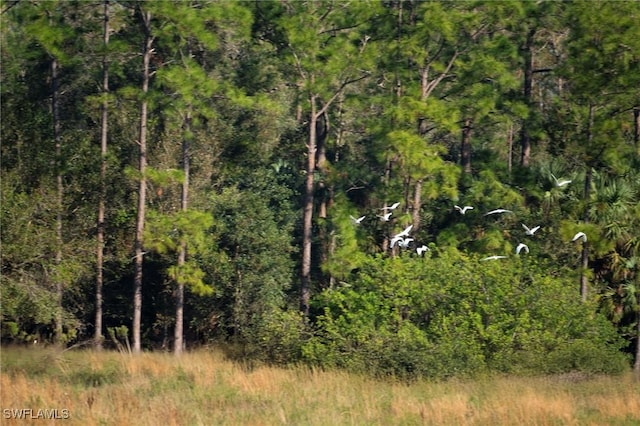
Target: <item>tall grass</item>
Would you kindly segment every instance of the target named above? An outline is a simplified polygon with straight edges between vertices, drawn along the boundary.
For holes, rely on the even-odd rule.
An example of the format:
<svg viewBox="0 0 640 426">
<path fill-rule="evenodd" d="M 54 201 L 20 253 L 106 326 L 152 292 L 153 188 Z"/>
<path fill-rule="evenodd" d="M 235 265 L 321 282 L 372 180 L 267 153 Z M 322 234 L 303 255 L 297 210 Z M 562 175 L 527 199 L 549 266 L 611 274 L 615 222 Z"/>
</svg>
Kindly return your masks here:
<svg viewBox="0 0 640 426">
<path fill-rule="evenodd" d="M 562 376 L 528 378 L 520 377 L 495 377 L 478 380 L 453 380 L 442 382 L 379 380 L 338 371 L 323 371 L 302 367 L 284 369 L 266 366 L 251 366 L 226 360 L 220 352 L 203 350 L 184 354 L 179 360 L 168 354 L 157 353 L 134 356 L 111 352 L 72 351 L 64 352 L 26 348 L 4 348 L 1 353 L 0 396 L 0 424 L 49 424 L 41 419 L 14 420 L 5 418 L 5 409 L 32 409 L 33 415 L 40 409 L 68 409 L 70 418 L 61 422 L 66 425 L 384 425 L 394 424 L 463 425 L 527 424 L 541 425 L 640 424 L 640 384 L 630 375 L 606 377 Z"/>
</svg>

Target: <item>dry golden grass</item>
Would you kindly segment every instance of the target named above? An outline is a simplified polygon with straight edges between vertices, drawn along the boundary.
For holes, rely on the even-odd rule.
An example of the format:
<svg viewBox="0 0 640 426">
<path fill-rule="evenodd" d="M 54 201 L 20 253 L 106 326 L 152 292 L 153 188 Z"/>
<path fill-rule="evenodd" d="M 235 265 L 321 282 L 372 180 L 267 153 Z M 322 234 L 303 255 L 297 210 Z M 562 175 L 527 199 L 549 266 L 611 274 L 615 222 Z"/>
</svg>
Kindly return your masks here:
<svg viewBox="0 0 640 426">
<path fill-rule="evenodd" d="M 640 384 L 631 374 L 613 377 L 502 377 L 463 381 L 432 382 L 420 381 L 408 384 L 392 380 L 383 381 L 337 371 L 328 372 L 301 367 L 286 369 L 263 366 L 252 368 L 226 360 L 220 353 L 203 351 L 188 353 L 177 359 L 168 354 L 145 354 L 133 356 L 110 352 L 56 352 L 38 349 L 4 348 L 1 353 L 0 398 L 2 424 L 51 424 L 55 422 L 38 419 L 6 419 L 7 409 L 31 409 L 34 417 L 39 409 L 69 409 L 70 419 L 56 421 L 71 425 L 388 425 L 494 425 L 498 424 L 563 425 L 640 424 Z"/>
</svg>

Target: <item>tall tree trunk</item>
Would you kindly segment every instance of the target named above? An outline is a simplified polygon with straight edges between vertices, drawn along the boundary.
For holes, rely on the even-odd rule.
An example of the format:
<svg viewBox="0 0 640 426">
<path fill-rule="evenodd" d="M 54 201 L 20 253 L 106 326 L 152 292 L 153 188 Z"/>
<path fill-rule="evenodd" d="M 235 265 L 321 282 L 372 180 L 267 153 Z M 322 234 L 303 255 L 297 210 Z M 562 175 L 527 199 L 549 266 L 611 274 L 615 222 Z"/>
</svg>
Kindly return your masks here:
<svg viewBox="0 0 640 426">
<path fill-rule="evenodd" d="M 326 185 L 327 159 L 326 155 L 328 134 L 330 125 L 329 119 L 326 112 L 317 118 L 316 125 L 316 140 L 317 144 L 316 149 L 316 168 L 321 174 L 321 178 L 318 182 L 318 187 L 319 191 L 322 195 L 319 204 L 318 218 L 327 218 L 328 196 L 328 189 Z"/>
<path fill-rule="evenodd" d="M 510 175 L 512 171 L 513 161 L 513 147 L 514 131 L 513 126 L 514 125 L 510 124 L 508 133 L 507 137 L 508 155 L 507 161 L 508 171 Z"/>
<path fill-rule="evenodd" d="M 584 241 L 582 249 L 581 258 L 580 290 L 581 300 L 586 303 L 588 292 L 588 280 L 586 272 L 588 267 L 588 262 L 589 252 L 588 241 Z M 583 218 L 584 223 L 586 224 L 590 222 L 589 208 L 591 192 L 591 185 L 593 173 L 593 169 L 589 161 L 588 168 L 585 175 L 584 192 L 584 196 L 585 208 Z M 587 145 L 592 147 L 594 114 L 595 113 L 594 106 L 590 104 L 587 127 Z"/>
<path fill-rule="evenodd" d="M 583 244 L 581 256 L 580 290 L 581 300 L 586 303 L 588 292 L 588 280 L 586 272 L 588 267 L 588 260 L 589 254 L 588 241 L 584 241 Z M 585 199 L 585 204 L 584 223 L 589 223 L 589 215 L 588 211 L 589 207 L 590 189 L 592 177 L 592 168 L 589 167 L 586 174 L 585 179 L 584 195 Z"/>
<path fill-rule="evenodd" d="M 103 313 L 102 309 L 103 305 L 103 277 L 105 218 L 106 180 L 107 158 L 108 126 L 108 102 L 106 98 L 102 101 L 101 110 L 101 154 L 100 177 L 100 191 L 98 203 L 97 232 L 97 245 L 96 260 L 97 264 L 96 289 L 95 301 L 96 305 L 95 319 L 94 346 L 96 349 L 101 350 L 103 345 L 102 322 Z M 109 42 L 109 0 L 104 0 L 104 16 L 103 41 L 105 52 L 103 59 L 103 85 L 102 89 L 105 96 L 109 93 L 109 75 L 106 49 Z"/>
<path fill-rule="evenodd" d="M 524 85 L 523 92 L 525 104 L 531 109 L 532 105 L 533 68 L 533 42 L 536 31 L 535 27 L 527 33 L 525 44 L 523 47 L 524 55 Z M 530 161 L 531 139 L 529 129 L 529 118 L 523 119 L 520 135 L 521 154 L 520 165 L 524 167 L 529 167 Z"/>
<path fill-rule="evenodd" d="M 133 324 L 132 328 L 133 340 L 133 353 L 141 353 L 141 328 L 143 261 L 143 236 L 145 223 L 146 201 L 146 182 L 147 148 L 146 144 L 147 128 L 147 101 L 146 97 L 148 90 L 150 73 L 149 68 L 153 39 L 150 31 L 151 13 L 148 11 L 141 11 L 144 26 L 145 36 L 143 51 L 143 77 L 142 86 L 143 98 L 141 103 L 140 116 L 139 141 L 139 171 L 140 179 L 139 183 L 135 245 L 135 258 L 133 314 Z"/>
<path fill-rule="evenodd" d="M 330 187 L 326 184 L 327 172 L 327 141 L 330 124 L 327 112 L 318 118 L 316 125 L 318 127 L 316 131 L 317 147 L 316 167 L 321 176 L 317 184 L 318 188 L 319 201 L 318 216 L 322 221 L 318 228 L 318 239 L 320 243 L 320 263 L 323 264 L 327 262 L 329 258 L 329 250 L 330 246 L 328 224 L 326 220 L 328 213 L 328 208 L 332 192 Z M 326 285 L 330 280 L 330 274 L 323 274 L 323 285 Z"/>
<path fill-rule="evenodd" d="M 316 96 L 311 93 L 310 98 L 309 135 L 307 147 L 307 159 L 304 203 L 303 212 L 303 251 L 302 255 L 300 309 L 306 317 L 309 315 L 310 302 L 311 270 L 312 238 L 313 211 L 314 203 L 314 179 L 316 151 L 317 142 L 316 133 L 317 118 L 316 105 Z"/>
<path fill-rule="evenodd" d="M 52 100 L 52 109 L 55 151 L 56 197 L 56 222 L 55 226 L 56 244 L 55 264 L 57 269 L 61 268 L 63 243 L 62 234 L 63 194 L 62 163 L 61 141 L 61 124 L 59 106 L 59 89 L 58 60 L 54 57 L 51 62 Z M 55 275 L 56 305 L 56 312 L 54 342 L 58 345 L 63 345 L 63 323 L 62 307 L 63 285 L 59 269 Z"/>
<path fill-rule="evenodd" d="M 188 208 L 189 179 L 190 175 L 190 149 L 191 127 L 191 115 L 188 111 L 184 125 L 184 135 L 182 145 L 182 162 L 184 175 L 184 179 L 182 184 L 181 203 L 181 208 L 184 213 Z M 174 354 L 178 356 L 183 352 L 184 342 L 183 338 L 184 306 L 184 283 L 178 283 L 176 291 L 176 311 L 174 339 Z M 186 242 L 182 241 L 178 257 L 178 268 L 181 268 L 185 264 L 187 252 L 187 247 Z"/>
<path fill-rule="evenodd" d="M 462 129 L 461 146 L 460 150 L 461 156 L 460 162 L 464 172 L 470 174 L 472 170 L 471 167 L 471 140 L 472 120 L 468 118 L 464 120 L 464 125 Z"/>
<path fill-rule="evenodd" d="M 422 179 L 419 179 L 415 182 L 414 189 L 412 208 L 412 222 L 413 226 L 412 230 L 414 233 L 417 232 L 420 226 L 420 217 L 421 201 L 422 183 L 423 183 Z"/>
</svg>

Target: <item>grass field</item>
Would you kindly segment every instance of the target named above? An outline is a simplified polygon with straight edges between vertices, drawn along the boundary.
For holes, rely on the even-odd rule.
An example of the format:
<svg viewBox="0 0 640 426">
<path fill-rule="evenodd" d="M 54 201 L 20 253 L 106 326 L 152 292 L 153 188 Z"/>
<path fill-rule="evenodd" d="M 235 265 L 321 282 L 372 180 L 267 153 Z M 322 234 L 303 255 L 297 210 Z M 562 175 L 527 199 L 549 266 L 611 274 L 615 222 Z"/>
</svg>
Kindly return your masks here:
<svg viewBox="0 0 640 426">
<path fill-rule="evenodd" d="M 285 368 L 245 365 L 227 360 L 219 352 L 203 350 L 184 354 L 179 360 L 168 354 L 150 353 L 134 356 L 113 352 L 72 351 L 58 352 L 51 349 L 11 348 L 1 350 L 0 424 L 133 425 L 415 425 L 636 425 L 640 424 L 640 383 L 632 375 L 587 377 L 576 375 L 531 378 L 505 377 L 437 382 L 420 381 L 405 383 L 393 380 L 377 380 L 343 372 L 315 370 L 303 367 Z M 59 416 L 58 420 L 38 420 L 38 416 Z"/>
</svg>

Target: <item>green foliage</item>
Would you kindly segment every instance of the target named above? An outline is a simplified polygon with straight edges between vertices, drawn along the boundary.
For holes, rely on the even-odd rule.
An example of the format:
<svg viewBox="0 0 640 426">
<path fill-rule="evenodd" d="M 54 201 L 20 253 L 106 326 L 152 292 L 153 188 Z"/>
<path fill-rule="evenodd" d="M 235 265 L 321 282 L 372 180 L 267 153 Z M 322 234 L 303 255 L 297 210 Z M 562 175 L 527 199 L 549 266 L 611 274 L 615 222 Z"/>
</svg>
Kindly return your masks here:
<svg viewBox="0 0 640 426">
<path fill-rule="evenodd" d="M 510 209 L 516 208 L 523 203 L 523 197 L 516 191 L 503 183 L 497 177 L 492 171 L 487 170 L 479 173 L 478 179 L 473 182 L 466 195 L 469 202 L 482 206 L 487 210 L 491 210 L 496 206 L 501 206 L 501 208 Z"/>
<path fill-rule="evenodd" d="M 211 228 L 214 222 L 212 217 L 209 213 L 192 210 L 179 211 L 169 215 L 164 215 L 154 211 L 149 211 L 145 233 L 145 247 L 160 254 L 176 254 L 183 246 L 187 247 L 190 258 L 182 264 L 175 264 L 167 269 L 168 276 L 177 284 L 188 286 L 193 293 L 203 296 L 212 294 L 214 290 L 211 286 L 205 282 L 205 273 L 202 269 L 200 262 L 193 260 L 193 256 L 197 258 L 210 251 L 209 240 Z"/>
<path fill-rule="evenodd" d="M 273 363 L 284 364 L 298 363 L 302 357 L 302 345 L 308 337 L 307 327 L 302 312 L 289 310 L 274 309 L 263 313 L 247 332 L 247 339 L 250 357 Z"/>
<path fill-rule="evenodd" d="M 242 176 L 237 186 L 230 185 L 220 193 L 211 195 L 211 206 L 212 214 L 220 224 L 220 249 L 228 260 L 227 269 L 218 273 L 224 274 L 216 303 L 227 331 L 241 341 L 245 339 L 253 345 L 263 345 L 262 336 L 255 332 L 255 327 L 268 330 L 273 320 L 277 326 L 280 321 L 277 311 L 286 305 L 286 292 L 290 289 L 293 269 L 291 255 L 295 252 L 290 239 L 294 216 L 290 203 L 290 190 L 282 185 L 278 180 L 285 177 L 268 168 L 262 168 Z"/>
<path fill-rule="evenodd" d="M 626 363 L 624 356 L 618 353 L 621 342 L 610 325 L 599 316 L 593 316 L 588 305 L 580 303 L 577 291 L 572 289 L 570 276 L 549 276 L 547 266 L 516 258 L 507 263 L 483 262 L 452 252 L 438 252 L 427 257 L 371 258 L 356 276 L 338 288 L 326 290 L 315 299 L 314 306 L 323 307 L 316 319 L 314 336 L 303 348 L 303 354 L 308 361 L 322 365 L 343 367 L 359 371 L 400 376 L 444 377 L 463 374 L 478 374 L 485 371 L 508 372 L 553 372 L 577 370 L 589 372 L 619 372 Z M 565 362 L 569 354 L 582 355 L 572 363 Z M 541 364 L 549 357 L 557 357 L 557 363 Z M 585 342 L 589 342 L 591 350 L 585 349 Z"/>
<path fill-rule="evenodd" d="M 145 229 L 145 246 L 150 249 L 162 254 L 176 251 L 183 244 L 187 245 L 192 254 L 196 255 L 206 250 L 210 247 L 208 243 L 209 232 L 214 223 L 212 216 L 205 212 L 200 212 L 195 210 L 179 211 L 172 214 L 162 214 L 156 211 L 150 210 L 148 216 L 148 225 Z"/>
</svg>

